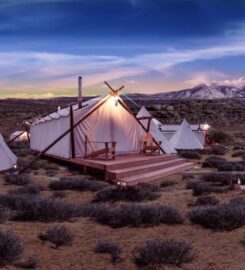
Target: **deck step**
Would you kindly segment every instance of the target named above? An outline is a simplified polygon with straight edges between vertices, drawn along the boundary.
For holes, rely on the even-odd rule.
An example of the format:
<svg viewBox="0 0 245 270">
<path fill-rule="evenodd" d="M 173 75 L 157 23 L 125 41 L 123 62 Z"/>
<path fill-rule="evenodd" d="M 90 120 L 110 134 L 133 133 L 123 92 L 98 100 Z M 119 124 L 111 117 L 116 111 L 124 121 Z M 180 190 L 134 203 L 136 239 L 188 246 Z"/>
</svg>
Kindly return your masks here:
<svg viewBox="0 0 245 270">
<path fill-rule="evenodd" d="M 175 159 L 166 160 L 154 163 L 147 164 L 131 167 L 122 168 L 114 170 L 111 170 L 107 172 L 107 177 L 114 180 L 123 178 L 139 174 L 147 173 L 150 172 L 166 168 L 185 163 L 187 162 L 183 159 L 179 158 L 175 158 Z"/>
<path fill-rule="evenodd" d="M 167 155 L 146 156 L 142 156 L 135 158 L 130 159 L 132 160 L 123 160 L 119 161 L 115 160 L 114 162 L 109 162 L 111 163 L 106 164 L 106 170 L 109 171 L 126 168 L 139 166 L 144 165 L 152 164 L 163 161 L 167 161 L 178 158 L 180 157 L 174 154 L 168 154 L 170 155 L 165 154 Z"/>
<path fill-rule="evenodd" d="M 182 172 L 186 170 L 193 169 L 194 165 L 194 164 L 189 162 L 185 162 L 185 163 L 180 164 L 166 168 L 152 171 L 147 173 L 138 174 L 133 176 L 125 177 L 118 180 L 116 181 L 124 182 L 128 185 L 126 186 L 134 186 L 138 184 L 147 183 L 151 181 L 157 180 L 163 177 L 166 177 L 170 175 L 176 174 Z"/>
</svg>

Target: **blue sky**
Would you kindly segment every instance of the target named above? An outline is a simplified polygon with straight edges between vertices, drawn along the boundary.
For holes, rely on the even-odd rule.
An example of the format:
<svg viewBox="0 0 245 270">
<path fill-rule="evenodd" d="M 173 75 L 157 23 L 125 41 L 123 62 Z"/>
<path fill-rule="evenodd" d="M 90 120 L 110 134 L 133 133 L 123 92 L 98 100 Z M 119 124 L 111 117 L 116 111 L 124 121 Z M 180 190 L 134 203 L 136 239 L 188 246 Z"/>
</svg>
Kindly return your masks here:
<svg viewBox="0 0 245 270">
<path fill-rule="evenodd" d="M 49 97 L 62 95 L 71 96 L 76 94 L 77 75 L 84 75 L 85 95 L 101 94 L 106 91 L 102 81 L 107 80 L 116 85 L 125 84 L 127 92 L 154 93 L 182 89 L 194 86 L 199 83 L 213 81 L 236 81 L 244 75 L 245 61 L 245 1 L 240 0 L 66 0 L 0 0 L 0 97 Z"/>
</svg>

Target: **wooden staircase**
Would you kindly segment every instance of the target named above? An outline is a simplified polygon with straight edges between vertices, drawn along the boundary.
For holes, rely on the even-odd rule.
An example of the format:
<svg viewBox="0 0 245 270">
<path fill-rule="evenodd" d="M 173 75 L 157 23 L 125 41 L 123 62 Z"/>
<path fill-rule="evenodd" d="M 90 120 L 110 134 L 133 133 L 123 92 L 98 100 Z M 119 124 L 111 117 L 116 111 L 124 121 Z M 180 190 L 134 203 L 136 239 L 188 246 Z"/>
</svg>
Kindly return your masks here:
<svg viewBox="0 0 245 270">
<path fill-rule="evenodd" d="M 189 169 L 193 169 L 194 164 L 183 159 L 176 155 L 161 155 L 159 156 L 155 156 L 147 157 L 144 159 L 140 158 L 128 161 L 126 160 L 112 164 L 106 166 L 106 178 L 113 182 L 123 186 L 134 186 L 143 183 L 145 183 L 163 178 L 170 175 L 180 173 Z"/>
</svg>

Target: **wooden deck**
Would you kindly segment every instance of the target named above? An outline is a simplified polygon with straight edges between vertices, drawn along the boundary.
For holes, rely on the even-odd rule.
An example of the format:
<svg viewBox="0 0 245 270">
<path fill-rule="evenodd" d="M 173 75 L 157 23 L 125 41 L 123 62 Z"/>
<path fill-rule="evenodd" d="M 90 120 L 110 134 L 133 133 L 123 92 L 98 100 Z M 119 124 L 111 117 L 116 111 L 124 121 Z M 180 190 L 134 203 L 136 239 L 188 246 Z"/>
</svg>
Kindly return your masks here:
<svg viewBox="0 0 245 270">
<path fill-rule="evenodd" d="M 118 155 L 115 160 L 94 159 L 72 158 L 63 158 L 49 155 L 45 155 L 54 159 L 60 160 L 73 165 L 81 166 L 81 168 L 94 169 L 101 171 L 104 175 L 106 180 L 113 183 L 124 186 L 134 186 L 143 183 L 145 183 L 163 178 L 173 174 L 180 173 L 190 169 L 194 169 L 194 164 L 185 160 L 177 155 L 151 155 L 130 154 L 126 155 Z"/>
</svg>

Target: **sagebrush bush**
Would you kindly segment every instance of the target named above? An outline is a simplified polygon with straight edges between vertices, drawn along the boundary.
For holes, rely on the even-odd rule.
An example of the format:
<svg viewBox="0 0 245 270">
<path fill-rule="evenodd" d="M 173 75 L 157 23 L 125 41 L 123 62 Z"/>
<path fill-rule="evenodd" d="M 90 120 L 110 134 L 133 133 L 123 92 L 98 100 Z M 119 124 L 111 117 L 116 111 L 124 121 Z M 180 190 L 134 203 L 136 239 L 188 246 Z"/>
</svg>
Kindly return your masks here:
<svg viewBox="0 0 245 270">
<path fill-rule="evenodd" d="M 5 222 L 12 219 L 14 216 L 14 212 L 10 209 L 1 205 L 0 206 L 0 223 Z"/>
<path fill-rule="evenodd" d="M 128 188 L 129 189 L 121 189 L 115 186 L 110 186 L 100 191 L 95 195 L 94 200 L 96 202 L 118 201 L 124 201 L 122 200 L 129 201 L 138 201 L 153 200 L 160 197 L 160 194 L 156 192 L 160 190 L 159 189 L 157 185 L 155 185 L 145 184 L 140 186 Z"/>
<path fill-rule="evenodd" d="M 225 230 L 231 230 L 245 225 L 245 204 L 236 202 L 227 203 L 220 205 L 212 206 L 204 208 L 200 207 L 201 208 L 196 208 L 189 212 L 189 217 L 192 222 L 199 224 L 207 228 Z"/>
<path fill-rule="evenodd" d="M 202 197 L 198 197 L 196 201 L 194 202 L 193 206 L 200 206 L 211 205 L 215 205 L 219 203 L 218 199 L 214 198 L 216 197 L 210 196 L 200 196 Z"/>
<path fill-rule="evenodd" d="M 219 157 L 215 156 L 211 156 L 207 158 L 203 163 L 203 167 L 216 168 L 218 168 L 219 165 L 225 163 L 226 161 L 226 159 Z"/>
<path fill-rule="evenodd" d="M 26 269 L 34 269 L 38 267 L 39 267 L 40 263 L 40 261 L 38 257 L 36 256 L 31 256 L 23 260 L 16 263 L 15 265 L 18 267 Z"/>
<path fill-rule="evenodd" d="M 209 138 L 214 142 L 219 143 L 226 143 L 230 141 L 230 139 L 229 135 L 221 131 L 216 130 L 214 129 L 210 129 L 208 133 Z"/>
<path fill-rule="evenodd" d="M 180 157 L 181 156 L 185 158 L 192 159 L 199 159 L 197 160 L 201 159 L 201 155 L 200 153 L 196 151 L 191 151 L 192 150 L 188 151 L 183 151 L 180 153 Z"/>
<path fill-rule="evenodd" d="M 74 177 L 70 177 L 64 178 L 59 181 L 54 181 L 50 183 L 49 188 L 53 190 L 65 190 L 84 191 L 92 191 L 94 192 L 103 189 L 108 186 L 109 186 L 109 184 L 103 181 L 91 180 L 85 179 L 81 177 L 76 177 L 78 176 Z"/>
<path fill-rule="evenodd" d="M 176 208 L 169 206 L 148 205 L 132 204 L 125 204 L 121 206 L 116 208 L 104 207 L 103 211 L 98 211 L 98 209 L 94 210 L 94 219 L 98 222 L 102 224 L 108 225 L 114 228 L 117 228 L 127 226 L 138 226 L 145 225 L 152 226 L 162 224 L 183 224 L 183 219 L 179 212 Z"/>
<path fill-rule="evenodd" d="M 193 195 L 198 196 L 209 193 L 216 192 L 214 193 L 219 193 L 226 192 L 233 189 L 233 186 L 226 186 L 224 187 L 214 186 L 206 182 L 194 182 L 192 186 L 193 191 Z"/>
<path fill-rule="evenodd" d="M 222 163 L 217 166 L 218 171 L 245 171 L 245 162 L 241 161 L 239 162 L 226 162 Z"/>
<path fill-rule="evenodd" d="M 79 216 L 79 211 L 80 211 L 78 206 L 73 204 L 69 204 L 61 201 L 56 201 L 49 198 L 43 197 L 39 195 L 35 195 L 20 193 L 11 193 L 0 196 L 0 205 L 1 205 L 10 209 L 13 211 L 16 211 L 15 219 L 18 220 L 27 221 L 34 220 L 49 221 L 60 220 L 58 221 L 67 220 Z"/>
<path fill-rule="evenodd" d="M 65 246 L 72 245 L 74 238 L 74 234 L 65 226 L 56 226 L 49 229 L 44 233 L 40 233 L 39 236 L 38 236 L 41 241 L 48 241 L 54 244 L 56 249 L 57 249 L 61 246 Z"/>
<path fill-rule="evenodd" d="M 8 231 L 1 231 L 0 229 L 0 266 L 3 266 L 11 264 L 15 262 L 23 252 L 23 243 L 19 236 L 18 236 L 15 234 Z"/>
<path fill-rule="evenodd" d="M 6 184 L 15 185 L 26 185 L 30 183 L 31 179 L 31 175 L 29 174 L 17 174 L 13 173 L 11 174 L 7 174 L 5 177 L 5 182 Z"/>
<path fill-rule="evenodd" d="M 29 185 L 22 187 L 21 188 L 9 191 L 9 193 L 15 193 L 30 194 L 39 195 L 42 190 L 43 192 L 44 188 L 44 187 L 38 184 L 33 184 Z"/>
<path fill-rule="evenodd" d="M 112 261 L 113 263 L 117 262 L 120 258 L 122 251 L 121 247 L 113 242 L 106 240 L 102 240 L 104 241 L 99 241 L 96 243 L 95 250 L 96 253 L 107 253 L 111 254 Z"/>
<path fill-rule="evenodd" d="M 228 152 L 228 149 L 226 147 L 219 145 L 214 145 L 210 147 L 207 151 L 208 154 L 223 156 L 224 155 Z"/>
<path fill-rule="evenodd" d="M 136 247 L 134 250 L 134 260 L 136 264 L 140 267 L 149 267 L 146 269 L 157 269 L 166 265 L 172 265 L 179 266 L 185 263 L 192 262 L 196 258 L 196 254 L 193 250 L 192 246 L 184 241 L 180 241 L 165 239 L 161 239 L 157 238 L 148 241 L 144 244 Z"/>
</svg>

